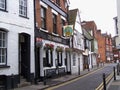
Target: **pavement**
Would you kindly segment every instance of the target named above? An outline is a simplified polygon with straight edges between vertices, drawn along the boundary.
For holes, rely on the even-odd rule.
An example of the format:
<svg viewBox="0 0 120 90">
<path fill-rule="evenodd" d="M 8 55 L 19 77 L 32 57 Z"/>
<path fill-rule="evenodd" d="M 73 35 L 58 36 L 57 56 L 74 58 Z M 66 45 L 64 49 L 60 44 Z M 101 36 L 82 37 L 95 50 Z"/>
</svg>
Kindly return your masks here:
<svg viewBox="0 0 120 90">
<path fill-rule="evenodd" d="M 88 71 L 87 69 L 83 71 L 80 72 L 80 75 L 76 74 L 78 73 L 70 75 L 65 75 L 58 78 L 52 79 L 47 79 L 46 81 L 46 85 L 44 85 L 44 82 L 38 82 L 38 84 L 36 85 L 33 84 L 33 85 L 21 87 L 20 88 L 16 88 L 13 90 L 43 90 L 48 87 L 54 86 L 60 84 L 64 82 L 66 82 L 70 80 L 74 79 L 78 77 L 80 77 L 94 71 L 98 69 L 102 68 L 102 66 L 94 68 L 93 68 Z M 116 77 L 116 81 L 114 81 L 113 78 L 109 85 L 108 90 L 120 90 L 120 75 L 118 75 Z"/>
<path fill-rule="evenodd" d="M 47 79 L 46 81 L 46 85 L 44 85 L 44 82 L 38 82 L 38 84 L 36 85 L 33 84 L 33 85 L 21 87 L 20 88 L 16 88 L 13 90 L 43 90 L 48 87 L 54 86 L 60 84 L 64 82 L 67 82 L 68 81 L 76 78 L 87 74 L 98 69 L 102 68 L 102 66 L 98 67 L 96 67 L 89 70 L 89 72 L 87 68 L 86 70 L 80 72 L 80 75 L 78 75 L 78 73 L 70 75 L 65 75 L 58 78 L 52 79 Z"/>
<path fill-rule="evenodd" d="M 116 80 L 113 80 L 112 78 L 112 82 L 111 82 L 109 87 L 108 90 L 120 90 L 120 75 L 116 75 Z"/>
</svg>

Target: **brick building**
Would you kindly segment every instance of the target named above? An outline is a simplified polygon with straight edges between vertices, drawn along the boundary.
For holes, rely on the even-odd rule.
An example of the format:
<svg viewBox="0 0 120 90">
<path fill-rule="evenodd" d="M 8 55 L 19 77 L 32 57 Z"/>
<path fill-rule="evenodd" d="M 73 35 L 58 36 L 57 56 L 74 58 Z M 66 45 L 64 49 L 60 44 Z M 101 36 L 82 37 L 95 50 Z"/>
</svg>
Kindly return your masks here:
<svg viewBox="0 0 120 90">
<path fill-rule="evenodd" d="M 113 59 L 112 44 L 112 39 L 111 35 L 109 35 L 106 33 L 102 34 L 100 29 L 99 31 L 98 29 L 97 34 L 97 40 L 99 41 L 98 44 L 98 50 L 99 54 L 98 59 L 99 57 L 99 62 L 111 62 Z"/>
<path fill-rule="evenodd" d="M 105 62 L 106 61 L 105 48 L 105 37 L 102 36 L 101 31 L 102 30 L 97 30 L 97 34 L 98 46 L 98 54 L 99 52 L 98 59 L 99 61 L 97 62 Z"/>
<path fill-rule="evenodd" d="M 97 34 L 97 27 L 94 21 L 84 21 L 82 22 L 82 26 L 89 34 L 90 36 L 91 34 L 92 39 L 88 40 L 91 42 L 91 45 L 89 45 L 89 49 L 90 55 L 89 53 L 90 62 L 89 60 L 90 64 L 90 66 L 89 64 L 90 68 L 91 68 L 97 65 L 98 57 L 98 47 Z M 87 36 L 88 36 L 88 35 L 87 34 Z"/>
<path fill-rule="evenodd" d="M 113 56 L 112 43 L 112 38 L 110 33 L 109 36 L 106 32 L 105 34 L 101 34 L 105 37 L 105 44 L 106 56 L 106 62 L 111 62 L 113 60 Z"/>
<path fill-rule="evenodd" d="M 41 79 L 45 76 L 46 76 L 50 77 L 67 73 L 71 72 L 70 65 L 70 59 L 69 52 L 66 51 L 66 48 L 69 48 L 69 40 L 64 37 L 63 34 L 63 26 L 66 25 L 67 25 L 68 11 L 68 4 L 67 0 L 36 0 L 36 28 L 35 32 L 36 50 L 36 60 L 35 64 L 36 68 L 36 79 Z"/>
</svg>

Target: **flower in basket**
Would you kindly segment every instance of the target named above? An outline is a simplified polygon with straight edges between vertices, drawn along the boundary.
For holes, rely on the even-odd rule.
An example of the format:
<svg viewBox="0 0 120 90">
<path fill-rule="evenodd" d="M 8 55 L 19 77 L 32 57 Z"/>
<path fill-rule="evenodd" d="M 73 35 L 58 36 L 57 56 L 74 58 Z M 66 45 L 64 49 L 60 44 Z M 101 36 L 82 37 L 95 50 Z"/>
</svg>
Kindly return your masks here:
<svg viewBox="0 0 120 90">
<path fill-rule="evenodd" d="M 72 52 L 72 49 L 70 48 L 65 48 L 65 51 L 68 52 Z"/>
<path fill-rule="evenodd" d="M 53 50 L 54 49 L 54 45 L 52 44 L 45 44 L 44 49 L 47 50 Z"/>
<path fill-rule="evenodd" d="M 59 52 L 63 52 L 64 47 L 57 46 L 56 51 Z"/>
</svg>

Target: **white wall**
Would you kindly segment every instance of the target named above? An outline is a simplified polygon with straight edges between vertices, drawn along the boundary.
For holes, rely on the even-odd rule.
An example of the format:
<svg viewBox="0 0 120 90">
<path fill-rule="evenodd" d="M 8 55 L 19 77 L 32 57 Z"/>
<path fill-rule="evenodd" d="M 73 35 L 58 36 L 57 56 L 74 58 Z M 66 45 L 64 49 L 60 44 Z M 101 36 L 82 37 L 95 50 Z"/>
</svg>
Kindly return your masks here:
<svg viewBox="0 0 120 90">
<path fill-rule="evenodd" d="M 76 63 L 74 67 L 73 64 L 73 53 L 71 59 L 71 64 L 72 68 L 71 66 L 72 70 L 72 74 L 78 74 L 80 68 L 80 71 L 83 71 L 83 58 L 82 54 L 77 54 L 76 52 Z M 75 53 L 75 52 L 74 51 L 74 53 Z M 78 61 L 79 60 L 81 61 Z"/>
<path fill-rule="evenodd" d="M 24 18 L 19 16 L 19 1 L 17 0 L 7 0 L 7 11 L 9 12 L 6 12 L 0 11 L 0 28 L 3 28 L 8 30 L 8 36 L 7 40 L 8 38 L 7 45 L 8 45 L 7 52 L 7 65 L 11 67 L 6 69 L 1 69 L 0 72 L 0 74 L 4 74 L 11 75 L 12 73 L 14 74 L 18 74 L 18 49 L 19 51 L 18 46 L 19 46 L 18 43 L 18 37 L 19 33 L 22 33 L 23 32 L 31 35 L 31 72 L 34 72 L 34 17 L 33 6 L 33 2 L 32 0 L 28 0 L 28 18 Z"/>
<path fill-rule="evenodd" d="M 62 61 L 63 59 L 62 64 L 61 68 L 62 67 L 64 67 L 66 70 L 65 62 L 64 61 L 66 57 L 65 54 L 65 48 L 67 47 L 68 49 L 68 46 L 63 44 L 57 43 L 52 41 L 44 40 L 43 38 L 42 43 L 43 41 L 43 46 L 40 50 L 40 64 L 41 76 L 44 76 L 44 71 L 45 69 L 49 69 L 56 68 L 55 62 L 56 64 L 55 60 L 57 59 L 57 55 L 56 50 L 57 46 L 64 47 L 64 49 L 62 53 L 63 53 L 62 56 L 63 54 Z M 47 43 L 52 44 L 54 45 L 53 56 L 53 66 L 51 67 L 43 67 L 43 57 L 46 57 L 45 54 L 44 46 L 46 43 L 49 44 Z M 69 59 L 69 58 L 68 57 L 68 59 Z M 60 67 L 59 66 L 59 68 L 60 68 Z"/>
</svg>

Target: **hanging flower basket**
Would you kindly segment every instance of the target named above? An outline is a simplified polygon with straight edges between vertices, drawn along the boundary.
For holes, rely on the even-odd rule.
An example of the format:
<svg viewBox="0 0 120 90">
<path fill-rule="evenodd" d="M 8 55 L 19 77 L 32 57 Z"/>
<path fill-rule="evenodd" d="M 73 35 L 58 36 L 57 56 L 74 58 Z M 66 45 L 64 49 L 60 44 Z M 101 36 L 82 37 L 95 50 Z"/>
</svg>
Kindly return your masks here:
<svg viewBox="0 0 120 90">
<path fill-rule="evenodd" d="M 70 48 L 65 48 L 65 51 L 68 52 L 72 52 L 72 49 Z"/>
<path fill-rule="evenodd" d="M 57 46 L 56 51 L 59 52 L 63 52 L 64 48 L 64 47 Z"/>
<path fill-rule="evenodd" d="M 54 50 L 54 45 L 52 44 L 45 44 L 44 49 L 47 50 Z"/>
</svg>

